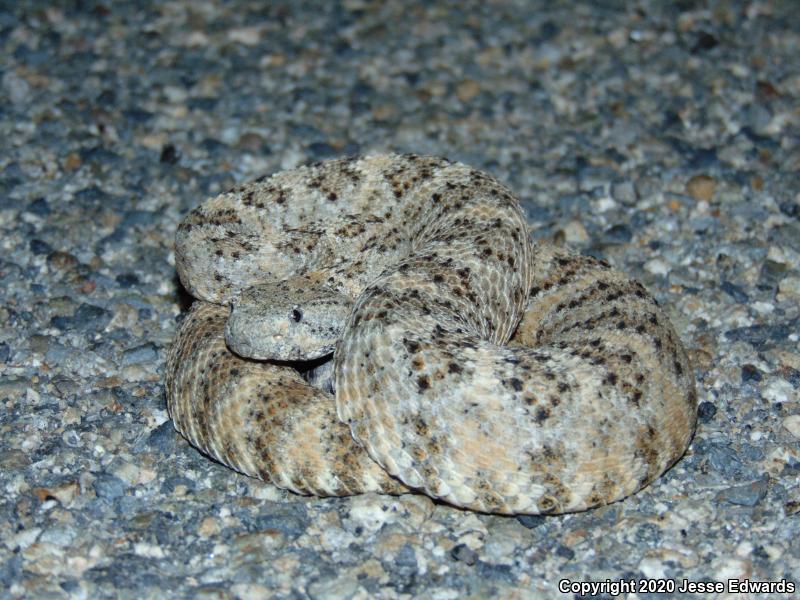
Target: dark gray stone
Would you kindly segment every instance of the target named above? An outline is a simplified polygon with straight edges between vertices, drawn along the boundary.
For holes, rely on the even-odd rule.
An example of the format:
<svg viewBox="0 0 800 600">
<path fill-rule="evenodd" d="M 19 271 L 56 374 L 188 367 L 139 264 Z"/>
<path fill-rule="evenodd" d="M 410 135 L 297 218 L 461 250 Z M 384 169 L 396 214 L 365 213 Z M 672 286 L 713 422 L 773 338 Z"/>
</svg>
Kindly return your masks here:
<svg viewBox="0 0 800 600">
<path fill-rule="evenodd" d="M 720 286 L 723 292 L 724 292 L 734 299 L 737 303 L 745 304 L 749 302 L 749 297 L 745 291 L 740 287 L 728 281 L 723 281 Z"/>
<path fill-rule="evenodd" d="M 140 281 L 138 277 L 135 273 L 123 273 L 115 277 L 115 281 L 118 283 L 121 288 L 125 289 L 129 289 L 138 285 Z"/>
<path fill-rule="evenodd" d="M 120 363 L 123 367 L 135 364 L 149 363 L 153 364 L 157 361 L 159 354 L 158 348 L 152 341 L 126 350 L 122 354 Z"/>
<path fill-rule="evenodd" d="M 716 441 L 702 440 L 695 445 L 697 456 L 707 460 L 712 469 L 727 478 L 733 479 L 739 476 L 743 473 L 743 465 L 736 452 L 729 443 Z"/>
<path fill-rule="evenodd" d="M 786 201 L 780 203 L 779 207 L 780 211 L 788 216 L 795 218 L 800 218 L 800 203 L 792 201 Z"/>
<path fill-rule="evenodd" d="M 170 456 L 174 454 L 182 441 L 180 434 L 175 430 L 172 419 L 163 423 L 154 429 L 144 440 L 146 440 L 141 447 L 136 448 L 137 452 L 147 449 L 157 452 L 165 456 Z"/>
<path fill-rule="evenodd" d="M 569 560 L 573 559 L 575 556 L 575 552 L 570 548 L 560 543 L 556 548 L 555 553 L 556 555 Z"/>
<path fill-rule="evenodd" d="M 760 448 L 751 444 L 745 442 L 741 444 L 740 454 L 749 462 L 758 462 L 764 459 L 764 451 Z"/>
<path fill-rule="evenodd" d="M 93 487 L 97 496 L 109 500 L 114 500 L 122 496 L 127 488 L 127 484 L 123 481 L 114 475 L 106 473 L 101 473 L 96 475 L 93 483 Z"/>
<path fill-rule="evenodd" d="M 45 198 L 37 198 L 28 205 L 26 210 L 31 213 L 41 217 L 45 217 L 51 214 L 52 210 Z"/>
<path fill-rule="evenodd" d="M 797 331 L 797 319 L 791 322 L 755 325 L 732 329 L 724 333 L 726 338 L 731 341 L 742 341 L 750 343 L 759 350 L 772 345 L 776 342 L 780 342 L 786 339 L 793 331 Z"/>
<path fill-rule="evenodd" d="M 336 156 L 339 153 L 331 145 L 325 142 L 313 142 L 308 146 L 307 151 L 310 157 L 314 160 L 322 160 Z"/>
<path fill-rule="evenodd" d="M 618 224 L 612 226 L 603 233 L 602 241 L 606 244 L 625 244 L 630 242 L 633 236 L 633 232 L 629 225 L 625 224 Z"/>
<path fill-rule="evenodd" d="M 498 580 L 512 584 L 516 582 L 516 578 L 511 571 L 511 565 L 489 563 L 482 561 L 478 561 L 475 569 L 478 577 L 479 577 L 489 580 Z"/>
<path fill-rule="evenodd" d="M 758 368 L 751 364 L 746 364 L 741 367 L 741 379 L 742 383 L 754 382 L 757 383 L 762 380 L 762 373 Z"/>
<path fill-rule="evenodd" d="M 29 247 L 31 251 L 34 255 L 41 255 L 48 254 L 54 250 L 48 243 L 38 239 L 34 239 L 29 241 Z"/>
<path fill-rule="evenodd" d="M 78 308 L 73 318 L 73 322 L 76 328 L 85 331 L 98 331 L 102 329 L 107 325 L 111 318 L 111 313 L 105 309 L 99 306 L 88 304 L 81 304 Z"/>
<path fill-rule="evenodd" d="M 611 194 L 614 199 L 623 204 L 628 205 L 633 205 L 638 199 L 635 186 L 632 181 L 624 181 L 622 182 L 615 182 L 611 187 Z"/>
<path fill-rule="evenodd" d="M 478 553 L 464 544 L 458 544 L 451 549 L 451 556 L 456 560 L 471 566 L 476 564 L 478 561 Z"/>
<path fill-rule="evenodd" d="M 736 486 L 720 491 L 717 495 L 717 499 L 731 504 L 752 507 L 760 503 L 766 496 L 768 489 L 768 481 L 765 479 L 760 479 L 745 485 Z"/>
<path fill-rule="evenodd" d="M 713 419 L 717 412 L 716 406 L 712 402 L 704 401 L 699 404 L 698 409 L 698 418 L 701 423 L 706 423 Z"/>
<path fill-rule="evenodd" d="M 282 505 L 271 503 L 263 507 L 264 512 L 256 516 L 253 525 L 256 530 L 274 529 L 279 531 L 285 535 L 288 539 L 295 539 L 305 532 L 309 524 L 308 518 L 305 507 L 301 504 Z"/>
<path fill-rule="evenodd" d="M 546 522 L 546 517 L 539 515 L 520 515 L 515 518 L 520 524 L 529 529 L 533 529 L 541 525 Z"/>
<path fill-rule="evenodd" d="M 96 186 L 90 186 L 74 193 L 74 199 L 85 206 L 101 206 L 110 201 L 111 195 Z"/>
<path fill-rule="evenodd" d="M 692 169 L 709 169 L 717 166 L 719 162 L 716 149 L 714 148 L 706 148 L 704 149 L 697 149 L 692 151 L 689 159 L 688 166 Z"/>
</svg>

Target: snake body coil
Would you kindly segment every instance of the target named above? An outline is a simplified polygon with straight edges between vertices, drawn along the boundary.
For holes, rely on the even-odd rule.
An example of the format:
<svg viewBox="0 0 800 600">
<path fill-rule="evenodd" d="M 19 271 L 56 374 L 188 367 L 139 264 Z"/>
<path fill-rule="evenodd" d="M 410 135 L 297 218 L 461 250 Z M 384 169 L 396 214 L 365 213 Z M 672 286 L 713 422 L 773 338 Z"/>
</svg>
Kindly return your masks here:
<svg viewBox="0 0 800 600">
<path fill-rule="evenodd" d="M 187 216 L 177 232 L 176 261 L 184 286 L 202 301 L 184 321 L 169 354 L 166 374 L 169 408 L 178 429 L 198 448 L 229 466 L 300 493 L 340 495 L 373 490 L 396 493 L 408 487 L 465 508 L 496 513 L 547 513 L 577 511 L 621 499 L 653 481 L 685 452 L 697 420 L 694 381 L 684 347 L 662 311 L 642 287 L 601 261 L 531 242 L 520 206 L 510 191 L 485 173 L 439 158 L 391 155 L 331 161 L 280 173 L 209 200 Z M 317 290 L 351 306 L 328 324 L 323 309 L 311 331 L 337 331 L 334 361 L 335 398 L 306 382 L 289 366 L 240 357 L 229 350 L 223 337 L 229 308 L 257 287 L 302 291 L 304 299 Z M 228 328 L 230 347 L 250 329 L 243 346 L 249 350 L 262 343 L 267 352 L 290 339 L 311 355 L 316 335 L 294 333 L 292 321 L 311 320 L 297 301 L 277 334 L 282 312 L 260 334 L 248 327 Z M 265 304 L 282 306 L 270 296 Z"/>
</svg>

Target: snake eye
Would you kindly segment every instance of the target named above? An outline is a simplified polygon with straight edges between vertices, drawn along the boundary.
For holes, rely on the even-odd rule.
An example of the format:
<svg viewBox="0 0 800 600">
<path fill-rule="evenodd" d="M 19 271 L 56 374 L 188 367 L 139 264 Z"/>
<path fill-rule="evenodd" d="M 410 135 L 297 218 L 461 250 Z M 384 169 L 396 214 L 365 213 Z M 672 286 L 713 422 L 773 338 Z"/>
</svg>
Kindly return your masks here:
<svg viewBox="0 0 800 600">
<path fill-rule="evenodd" d="M 291 312 L 290 317 L 292 321 L 296 322 L 300 322 L 302 318 L 303 314 L 301 310 L 294 308 Z"/>
</svg>

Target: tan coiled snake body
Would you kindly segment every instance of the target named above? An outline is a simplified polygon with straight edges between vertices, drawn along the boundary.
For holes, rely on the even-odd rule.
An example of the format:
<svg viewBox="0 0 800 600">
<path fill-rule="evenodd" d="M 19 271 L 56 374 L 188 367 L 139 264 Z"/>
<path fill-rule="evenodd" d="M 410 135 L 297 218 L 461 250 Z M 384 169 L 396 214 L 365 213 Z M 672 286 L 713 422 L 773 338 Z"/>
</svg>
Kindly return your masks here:
<svg viewBox="0 0 800 600">
<path fill-rule="evenodd" d="M 342 495 L 371 491 L 398 493 L 410 488 L 468 509 L 506 514 L 578 511 L 624 498 L 654 480 L 683 454 L 695 429 L 696 411 L 694 380 L 685 350 L 666 316 L 642 286 L 601 261 L 531 241 L 520 205 L 510 191 L 487 174 L 441 158 L 387 155 L 330 161 L 282 172 L 237 188 L 205 202 L 186 217 L 177 230 L 176 261 L 182 282 L 199 301 L 183 322 L 168 356 L 166 378 L 169 409 L 177 428 L 197 447 L 230 467 L 300 493 Z M 333 373 L 335 394 L 308 383 L 287 360 L 322 357 L 334 349 Z M 230 304 L 235 308 L 224 341 Z"/>
</svg>

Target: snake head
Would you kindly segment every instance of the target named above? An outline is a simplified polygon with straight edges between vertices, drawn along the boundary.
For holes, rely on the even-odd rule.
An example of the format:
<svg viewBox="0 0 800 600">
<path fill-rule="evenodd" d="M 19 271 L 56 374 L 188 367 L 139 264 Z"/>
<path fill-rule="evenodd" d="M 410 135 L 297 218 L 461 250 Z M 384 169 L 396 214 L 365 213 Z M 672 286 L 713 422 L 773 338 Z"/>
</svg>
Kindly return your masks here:
<svg viewBox="0 0 800 600">
<path fill-rule="evenodd" d="M 341 333 L 352 306 L 352 299 L 308 276 L 299 276 L 291 279 L 260 284 L 244 289 L 232 304 L 232 310 L 226 325 L 225 337 L 228 347 L 240 356 L 262 360 L 299 361 L 313 360 L 331 353 Z"/>
</svg>

